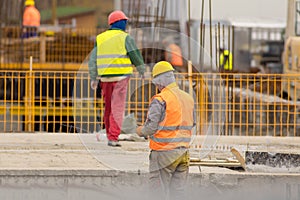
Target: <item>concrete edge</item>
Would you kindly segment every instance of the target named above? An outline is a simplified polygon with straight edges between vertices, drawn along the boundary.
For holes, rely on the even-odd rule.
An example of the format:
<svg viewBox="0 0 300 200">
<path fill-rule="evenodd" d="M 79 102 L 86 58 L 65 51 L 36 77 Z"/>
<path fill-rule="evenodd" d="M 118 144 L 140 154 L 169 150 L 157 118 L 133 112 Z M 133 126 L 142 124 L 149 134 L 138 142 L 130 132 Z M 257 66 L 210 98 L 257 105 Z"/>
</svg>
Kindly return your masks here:
<svg viewBox="0 0 300 200">
<path fill-rule="evenodd" d="M 111 177 L 115 177 L 125 175 L 145 175 L 150 173 L 143 171 L 136 170 L 138 171 L 130 171 L 110 170 L 88 169 L 33 169 L 35 170 L 29 169 L 0 169 L 0 176 L 96 176 Z M 276 173 L 254 172 L 238 172 L 240 173 L 235 172 L 231 173 L 225 172 L 201 172 L 197 173 L 193 172 L 194 173 L 189 173 L 189 176 L 196 176 L 194 177 L 206 175 L 212 176 L 245 177 L 263 177 L 261 176 L 278 178 L 287 177 L 296 177 L 300 179 L 300 173 Z"/>
</svg>

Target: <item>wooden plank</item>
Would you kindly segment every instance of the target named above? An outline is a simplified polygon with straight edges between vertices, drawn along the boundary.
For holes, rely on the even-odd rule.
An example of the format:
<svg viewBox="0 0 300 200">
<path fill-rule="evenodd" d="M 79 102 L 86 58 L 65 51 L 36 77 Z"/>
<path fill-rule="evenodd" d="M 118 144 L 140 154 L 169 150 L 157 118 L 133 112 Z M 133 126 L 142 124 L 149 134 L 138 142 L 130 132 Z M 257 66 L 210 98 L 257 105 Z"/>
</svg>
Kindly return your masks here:
<svg viewBox="0 0 300 200">
<path fill-rule="evenodd" d="M 233 147 L 232 149 L 231 147 L 231 152 L 236 158 L 239 162 L 245 171 L 246 169 L 246 165 L 244 157 L 242 156 L 238 150 Z"/>
<path fill-rule="evenodd" d="M 216 167 L 220 167 L 237 168 L 242 167 L 239 161 L 238 160 L 230 159 L 204 159 L 194 158 L 190 158 L 190 166 L 205 166 Z"/>
<path fill-rule="evenodd" d="M 190 158 L 190 162 L 200 162 L 215 163 L 223 163 L 228 162 L 235 163 L 239 163 L 239 162 L 238 160 L 228 159 L 204 159 Z"/>
<path fill-rule="evenodd" d="M 241 167 L 241 164 L 240 163 L 224 162 L 223 163 L 219 162 L 214 162 L 216 163 L 212 162 L 190 162 L 190 166 L 203 166 L 218 167 Z"/>
</svg>

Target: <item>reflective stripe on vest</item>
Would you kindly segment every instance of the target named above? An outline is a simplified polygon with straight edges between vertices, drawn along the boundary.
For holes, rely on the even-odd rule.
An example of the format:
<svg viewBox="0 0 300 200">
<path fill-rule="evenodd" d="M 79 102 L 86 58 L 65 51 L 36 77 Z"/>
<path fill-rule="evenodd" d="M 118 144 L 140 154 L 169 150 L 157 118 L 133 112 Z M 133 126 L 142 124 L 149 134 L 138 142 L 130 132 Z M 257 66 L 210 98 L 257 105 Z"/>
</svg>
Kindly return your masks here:
<svg viewBox="0 0 300 200">
<path fill-rule="evenodd" d="M 160 126 L 159 125 L 158 130 L 190 130 L 194 127 L 192 126 L 171 126 L 165 127 L 167 126 Z"/>
<path fill-rule="evenodd" d="M 189 138 L 155 138 L 154 136 L 150 136 L 150 139 L 156 142 L 163 143 L 170 143 L 174 142 L 178 143 L 180 142 L 189 143 L 191 140 L 190 136 Z"/>
<path fill-rule="evenodd" d="M 172 88 L 164 88 L 160 94 L 154 96 L 153 98 L 160 98 L 166 102 L 166 110 L 165 119 L 160 123 L 157 131 L 154 135 L 150 136 L 150 148 L 153 150 L 170 150 L 179 147 L 188 147 L 191 140 L 191 136 L 193 125 L 193 117 L 194 101 L 192 97 L 188 94 L 180 89 L 177 86 Z"/>
<path fill-rule="evenodd" d="M 132 74 L 133 70 L 131 60 L 127 55 L 127 51 L 125 45 L 125 41 L 128 34 L 123 31 L 119 30 L 108 30 L 98 35 L 96 40 L 97 42 L 97 65 L 98 75 L 103 77 L 108 76 L 117 76 L 128 75 Z"/>
</svg>

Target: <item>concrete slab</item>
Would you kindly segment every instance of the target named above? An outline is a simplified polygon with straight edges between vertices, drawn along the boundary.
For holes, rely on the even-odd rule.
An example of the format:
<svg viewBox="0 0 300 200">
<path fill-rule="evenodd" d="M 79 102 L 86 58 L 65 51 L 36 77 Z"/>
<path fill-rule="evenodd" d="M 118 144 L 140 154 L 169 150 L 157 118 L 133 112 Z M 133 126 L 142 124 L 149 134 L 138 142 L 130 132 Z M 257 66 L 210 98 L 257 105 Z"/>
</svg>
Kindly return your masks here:
<svg viewBox="0 0 300 200">
<path fill-rule="evenodd" d="M 85 169 L 108 170 L 131 171 L 137 171 L 148 172 L 148 156 L 149 154 L 148 141 L 140 141 L 136 142 L 130 141 L 121 141 L 122 147 L 108 147 L 105 139 L 97 140 L 95 134 L 76 134 L 54 133 L 11 133 L 9 134 L 0 134 L 0 169 L 18 169 L 22 168 L 27 169 Z M 219 136 L 215 142 L 210 142 L 211 146 L 207 154 L 207 158 L 234 158 L 234 156 L 230 151 L 232 147 L 238 149 L 242 154 L 247 151 L 263 151 L 281 153 L 300 153 L 300 138 L 296 137 L 257 137 L 235 136 Z M 201 153 L 202 149 L 196 147 L 208 145 L 204 143 L 208 140 L 206 136 L 199 136 L 194 139 L 191 150 L 191 157 L 198 157 L 203 154 Z M 216 171 L 221 171 L 224 169 L 219 169 Z"/>
<path fill-rule="evenodd" d="M 28 199 L 32 200 L 61 199 L 79 200 L 89 199 L 147 199 L 147 182 L 149 177 L 148 170 L 148 160 L 149 150 L 147 141 L 141 142 L 121 141 L 122 147 L 115 148 L 107 146 L 105 140 L 97 141 L 94 134 L 57 134 L 41 133 L 31 134 L 23 133 L 17 134 L 0 134 L 0 199 Z M 276 200 L 289 199 L 293 200 L 300 199 L 300 173 L 244 172 L 217 167 L 201 167 L 201 173 L 198 167 L 192 166 L 190 170 L 188 188 L 189 194 L 186 199 L 196 199 L 200 197 L 212 199 L 242 199 L 246 200 L 259 199 L 269 199 Z M 226 137 L 218 137 L 207 158 L 234 158 L 230 151 L 233 146 L 243 153 L 247 150 L 260 150 L 267 149 L 278 152 L 300 152 L 300 138 L 243 137 L 234 136 Z M 194 140 L 194 146 L 200 146 L 207 140 L 202 135 Z M 191 155 L 195 157 L 202 155 L 199 149 L 191 148 Z"/>
</svg>

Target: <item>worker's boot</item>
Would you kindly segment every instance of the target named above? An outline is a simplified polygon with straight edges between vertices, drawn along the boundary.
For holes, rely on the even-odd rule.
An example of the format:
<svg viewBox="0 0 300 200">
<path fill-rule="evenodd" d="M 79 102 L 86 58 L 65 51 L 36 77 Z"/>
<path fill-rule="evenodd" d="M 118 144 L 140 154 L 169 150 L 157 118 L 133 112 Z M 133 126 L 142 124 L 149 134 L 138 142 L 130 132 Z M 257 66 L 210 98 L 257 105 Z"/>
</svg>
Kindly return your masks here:
<svg viewBox="0 0 300 200">
<path fill-rule="evenodd" d="M 109 140 L 108 142 L 108 146 L 117 147 L 121 147 L 121 144 L 117 141 L 113 141 Z"/>
</svg>

